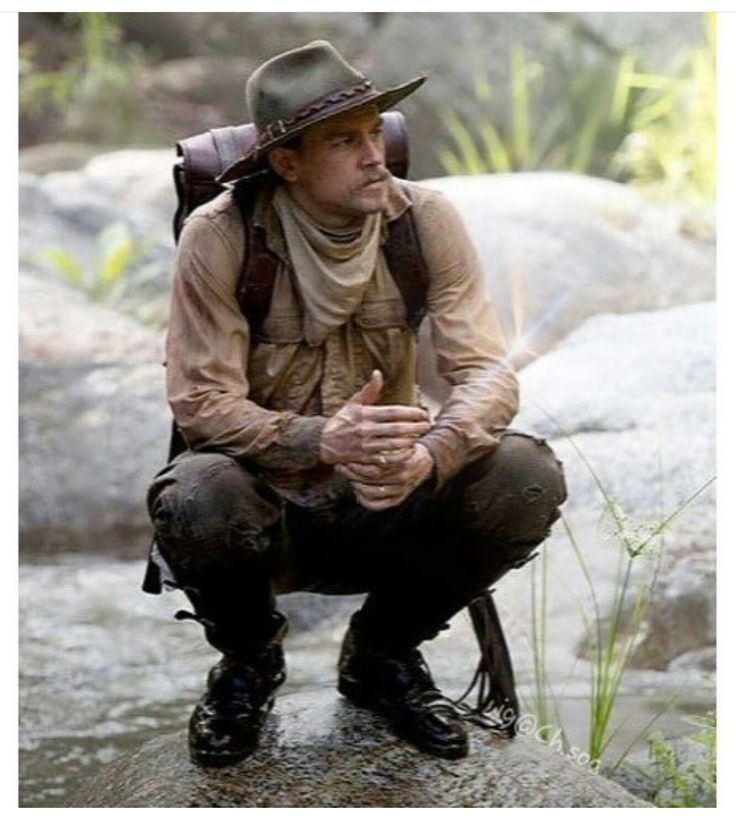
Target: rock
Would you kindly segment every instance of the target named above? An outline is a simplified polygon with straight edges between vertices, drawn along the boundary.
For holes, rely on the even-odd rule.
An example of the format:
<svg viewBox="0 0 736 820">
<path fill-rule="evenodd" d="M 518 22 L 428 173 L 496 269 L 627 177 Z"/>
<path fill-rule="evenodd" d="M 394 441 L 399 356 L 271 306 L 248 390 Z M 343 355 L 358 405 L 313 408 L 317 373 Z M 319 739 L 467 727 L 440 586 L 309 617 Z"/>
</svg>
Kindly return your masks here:
<svg viewBox="0 0 736 820">
<path fill-rule="evenodd" d="M 653 516 L 682 500 L 715 474 L 715 303 L 702 303 L 622 316 L 602 315 L 589 319 L 548 354 L 521 371 L 521 411 L 511 426 L 532 430 L 550 438 L 566 451 L 570 496 L 566 509 L 597 508 L 601 498 L 599 489 L 565 436 L 571 436 L 594 467 L 602 482 L 630 516 Z M 707 514 L 700 499 L 694 533 L 713 539 L 713 518 Z"/>
<path fill-rule="evenodd" d="M 715 590 L 716 586 L 715 555 L 715 550 L 709 555 L 701 556 L 699 561 L 691 556 L 678 562 L 657 582 L 644 624 L 638 635 L 633 649 L 631 663 L 633 667 L 664 669 L 672 662 L 675 668 L 701 668 L 707 671 L 715 671 L 715 660 L 711 646 L 716 642 L 716 611 Z M 697 663 L 688 662 L 681 657 L 686 653 L 696 653 Z M 706 665 L 700 665 L 701 659 Z"/>
<path fill-rule="evenodd" d="M 688 215 L 682 206 L 650 203 L 631 186 L 576 174 L 545 172 L 431 179 L 422 183 L 443 192 L 457 207 L 478 250 L 487 279 L 488 291 L 505 328 L 515 361 L 528 362 L 530 350 L 538 356 L 592 315 L 607 312 L 624 313 L 661 308 L 712 299 L 715 292 L 715 245 L 711 231 L 710 238 L 698 239 L 682 229 Z"/>
<path fill-rule="evenodd" d="M 645 802 L 651 802 L 656 798 L 657 790 L 647 766 L 647 757 L 636 762 L 626 759 L 614 772 L 603 771 L 603 775 L 621 786 L 629 792 Z"/>
<path fill-rule="evenodd" d="M 714 298 L 715 243 L 709 239 L 698 239 L 682 231 L 686 216 L 681 207 L 650 204 L 635 190 L 621 184 L 574 174 L 552 173 L 517 173 L 427 180 L 422 184 L 443 192 L 459 210 L 478 251 L 486 277 L 488 292 L 505 332 L 511 360 L 520 368 L 541 354 L 592 315 L 605 312 L 625 313 L 660 308 Z M 421 328 L 419 354 L 421 387 L 439 404 L 449 390 L 436 373 L 427 322 Z"/>
<path fill-rule="evenodd" d="M 101 552 L 142 552 L 141 546 L 151 535 L 145 504 L 145 492 L 155 472 L 165 463 L 170 424 L 165 395 L 162 336 L 109 309 L 91 302 L 83 295 L 54 283 L 45 283 L 21 272 L 20 369 L 20 499 L 19 520 L 22 552 L 50 552 L 73 549 Z"/>
<path fill-rule="evenodd" d="M 150 539 L 151 529 L 145 505 L 145 493 L 155 473 L 165 464 L 170 423 L 166 407 L 162 368 L 157 364 L 123 364 L 60 366 L 22 362 L 20 370 L 20 400 L 22 408 L 19 434 L 21 455 L 19 490 L 20 545 L 23 552 L 57 552 L 63 550 L 86 550 L 97 553 L 142 551 L 141 545 Z"/>
<path fill-rule="evenodd" d="M 548 587 L 548 640 L 558 647 L 549 675 L 556 679 L 571 673 L 584 625 L 580 609 L 591 615 L 592 603 L 568 531 L 576 542 L 595 586 L 601 617 L 605 618 L 616 588 L 622 540 L 605 505 L 598 480 L 617 506 L 625 535 L 634 547 L 650 536 L 656 524 L 675 511 L 715 475 L 715 304 L 701 303 L 658 311 L 593 317 L 520 374 L 522 409 L 511 426 L 547 437 L 564 465 L 569 497 L 562 510 L 566 525 L 556 524 L 546 545 Z M 713 483 L 669 522 L 664 534 L 665 546 L 648 622 L 642 626 L 639 662 L 662 669 L 680 653 L 713 644 L 715 525 L 715 490 Z M 499 587 L 497 598 L 509 624 L 528 624 L 530 600 L 529 573 L 510 573 Z M 656 536 L 642 554 L 631 563 L 630 595 L 652 580 L 661 543 Z M 531 668 L 530 652 L 521 640 L 516 647 L 520 665 Z M 713 687 L 712 677 L 703 681 L 704 691 Z"/>
<path fill-rule="evenodd" d="M 684 558 L 665 554 L 665 567 L 656 581 L 645 616 L 634 633 L 629 664 L 629 668 L 668 670 L 685 676 L 697 670 L 712 678 L 715 671 L 716 605 L 715 549 L 712 544 L 709 550 L 701 548 Z M 578 654 L 591 658 L 594 645 L 591 632 L 581 643 Z M 625 608 L 625 622 L 633 615 L 633 605 Z M 605 618 L 604 623 L 609 624 L 611 619 Z"/>
<path fill-rule="evenodd" d="M 22 173 L 41 175 L 62 171 L 76 171 L 82 169 L 90 159 L 100 152 L 99 146 L 91 144 L 68 142 L 51 142 L 24 148 L 19 152 L 19 168 Z"/>
<path fill-rule="evenodd" d="M 164 357 L 164 340 L 162 331 L 153 331 L 103 304 L 93 302 L 82 292 L 53 281 L 43 281 L 22 268 L 19 277 L 20 310 L 19 317 L 19 348 L 21 361 L 60 366 L 120 363 L 135 364 L 160 364 Z"/>
<path fill-rule="evenodd" d="M 139 218 L 144 215 L 151 222 L 151 226 L 159 230 L 164 226 L 168 229 L 177 205 L 177 198 L 172 176 L 172 167 L 177 158 L 173 145 L 170 149 L 153 150 L 133 149 L 100 154 L 92 158 L 84 168 L 84 176 L 89 185 L 104 191 L 116 202 L 118 207 L 123 206 L 126 211 Z"/>
<path fill-rule="evenodd" d="M 303 691 L 278 699 L 274 712 L 269 716 L 260 749 L 239 765 L 221 770 L 201 770 L 188 761 L 185 732 L 160 736 L 105 768 L 102 774 L 73 798 L 68 805 L 83 807 L 364 807 L 647 806 L 611 781 L 596 775 L 530 738 L 520 737 L 511 742 L 496 738 L 480 728 L 471 727 L 471 756 L 459 761 L 445 761 L 425 755 L 392 735 L 383 720 L 336 697 L 332 690 Z"/>
<path fill-rule="evenodd" d="M 717 654 L 715 646 L 707 646 L 703 648 L 687 651 L 680 655 L 670 662 L 668 669 L 673 671 L 695 669 L 715 673 L 717 665 Z"/>
</svg>

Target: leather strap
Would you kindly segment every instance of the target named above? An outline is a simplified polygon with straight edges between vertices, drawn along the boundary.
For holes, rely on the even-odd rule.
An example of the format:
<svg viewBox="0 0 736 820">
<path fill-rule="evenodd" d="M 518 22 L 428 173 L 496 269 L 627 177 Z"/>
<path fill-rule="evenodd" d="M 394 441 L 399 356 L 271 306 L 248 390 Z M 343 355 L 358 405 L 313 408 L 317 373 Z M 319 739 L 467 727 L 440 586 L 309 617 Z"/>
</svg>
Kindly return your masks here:
<svg viewBox="0 0 736 820">
<path fill-rule="evenodd" d="M 263 229 L 253 224 L 252 218 L 257 192 L 257 186 L 252 184 L 235 184 L 234 194 L 241 216 L 244 232 L 244 254 L 240 276 L 236 288 L 236 295 L 241 311 L 253 330 L 257 330 L 267 315 L 270 305 L 277 269 L 278 259 L 267 247 Z"/>
<path fill-rule="evenodd" d="M 389 270 L 404 300 L 409 326 L 416 332 L 426 313 L 426 305 L 429 280 L 428 270 L 421 249 L 413 216 L 413 212 L 410 208 L 397 219 L 388 224 L 388 239 L 384 247 L 384 253 Z"/>
</svg>

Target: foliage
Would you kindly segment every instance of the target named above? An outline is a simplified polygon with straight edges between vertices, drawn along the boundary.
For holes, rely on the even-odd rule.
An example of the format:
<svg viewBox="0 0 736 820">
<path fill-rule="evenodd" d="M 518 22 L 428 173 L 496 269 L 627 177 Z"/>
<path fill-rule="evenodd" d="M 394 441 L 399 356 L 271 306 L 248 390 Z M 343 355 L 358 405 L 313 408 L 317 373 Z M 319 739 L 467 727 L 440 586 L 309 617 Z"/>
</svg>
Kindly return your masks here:
<svg viewBox="0 0 736 820">
<path fill-rule="evenodd" d="M 705 46 L 685 52 L 677 58 L 672 77 L 637 72 L 635 56 L 629 53 L 622 58 L 616 90 L 612 104 L 612 115 L 617 116 L 628 106 L 631 95 L 637 90 L 642 91 L 633 101 L 630 119 L 630 131 L 611 161 L 611 173 L 623 174 L 636 183 L 645 184 L 660 183 L 666 193 L 698 199 L 712 200 L 715 195 L 716 167 L 716 25 L 714 12 L 704 15 L 706 35 Z"/>
<path fill-rule="evenodd" d="M 710 711 L 703 719 L 690 721 L 701 728 L 701 732 L 690 736 L 689 740 L 701 747 L 702 752 L 695 761 L 681 762 L 678 758 L 677 750 L 658 733 L 649 739 L 649 752 L 650 766 L 647 775 L 656 791 L 655 804 L 664 807 L 714 807 L 716 803 L 717 770 L 716 759 L 716 714 Z"/>
<path fill-rule="evenodd" d="M 616 72 L 608 60 L 586 67 L 579 45 L 573 45 L 573 64 L 560 69 L 569 79 L 559 89 L 549 90 L 548 71 L 540 63 L 528 60 L 522 48 L 514 45 L 509 52 L 508 117 L 509 125 L 505 134 L 492 123 L 501 114 L 493 109 L 494 92 L 488 79 L 479 75 L 475 81 L 474 104 L 477 114 L 470 120 L 478 126 L 467 126 L 455 111 L 447 109 L 443 118 L 454 145 L 441 147 L 437 155 L 448 174 L 472 174 L 555 168 L 582 173 L 602 173 L 613 150 L 627 134 L 625 120 L 610 118 L 607 102 L 615 89 Z M 542 110 L 547 109 L 535 119 L 533 112 Z"/>
<path fill-rule="evenodd" d="M 704 14 L 706 42 L 675 57 L 668 75 L 638 71 L 636 54 L 627 50 L 615 61 L 605 57 L 590 66 L 579 44 L 573 41 L 566 65 L 557 65 L 558 73 L 567 78 L 558 88 L 550 88 L 548 69 L 527 58 L 521 46 L 512 46 L 509 54 L 508 109 L 504 118 L 502 110 L 494 106 L 495 92 L 486 76 L 476 77 L 473 102 L 474 116 L 463 119 L 452 107 L 442 114 L 451 141 L 440 148 L 437 155 L 448 175 L 555 169 L 603 176 L 624 181 L 664 184 L 667 193 L 703 199 L 714 197 L 716 169 L 715 134 L 715 14 Z M 497 128 L 493 121 L 507 120 L 506 129 Z"/>
<path fill-rule="evenodd" d="M 131 128 L 136 116 L 136 105 L 132 90 L 134 81 L 144 64 L 141 50 L 133 44 L 124 44 L 113 15 L 103 12 L 67 13 L 65 19 L 75 32 L 68 57 L 55 70 L 42 70 L 39 65 L 42 55 L 36 54 L 33 42 L 22 43 L 20 50 L 20 79 L 19 102 L 21 113 L 29 117 L 52 116 L 58 120 L 57 130 L 102 142 L 112 141 L 120 131 L 120 123 Z"/>
<path fill-rule="evenodd" d="M 38 258 L 70 285 L 84 292 L 94 301 L 109 301 L 120 295 L 124 287 L 126 276 L 141 250 L 136 248 L 129 229 L 124 223 L 115 223 L 106 227 L 97 237 L 98 253 L 98 265 L 94 268 L 86 272 L 68 251 L 60 248 L 48 248 L 38 252 Z"/>
<path fill-rule="evenodd" d="M 594 617 L 592 625 L 583 608 L 581 614 L 588 634 L 593 636 L 587 752 L 592 763 L 600 762 L 612 741 L 625 725 L 625 719 L 615 727 L 611 727 L 613 708 L 619 695 L 623 674 L 631 657 L 640 628 L 644 621 L 657 577 L 664 548 L 663 534 L 671 522 L 699 496 L 716 478 L 711 478 L 667 515 L 655 523 L 632 525 L 616 500 L 605 487 L 592 465 L 572 437 L 559 423 L 553 419 L 585 465 L 603 498 L 603 510 L 613 524 L 613 533 L 619 549 L 613 598 L 608 617 L 604 617 L 593 579 L 584 558 L 578 539 L 564 514 L 561 520 L 587 586 Z M 547 573 L 544 564 L 540 605 L 534 569 L 532 573 L 532 640 L 535 690 L 532 706 L 540 723 L 548 724 L 548 701 L 552 701 L 559 716 L 556 700 L 549 685 L 545 658 Z M 634 564 L 647 554 L 654 558 L 653 567 L 648 579 L 637 588 L 633 587 Z M 633 747 L 671 703 L 667 703 L 635 736 L 619 758 L 610 768 L 615 769 Z M 658 546 L 653 547 L 653 541 L 658 538 Z"/>
</svg>

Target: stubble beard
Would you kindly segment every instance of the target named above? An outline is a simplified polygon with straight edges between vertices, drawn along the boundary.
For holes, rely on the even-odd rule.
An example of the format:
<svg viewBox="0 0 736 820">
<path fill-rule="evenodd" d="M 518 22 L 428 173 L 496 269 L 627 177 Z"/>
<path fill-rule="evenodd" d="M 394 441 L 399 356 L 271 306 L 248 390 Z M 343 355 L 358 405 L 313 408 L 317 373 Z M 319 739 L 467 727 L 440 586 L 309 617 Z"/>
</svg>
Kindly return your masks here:
<svg viewBox="0 0 736 820">
<path fill-rule="evenodd" d="M 369 181 L 382 182 L 381 186 L 374 189 L 366 188 L 366 183 L 362 182 L 358 188 L 354 190 L 350 205 L 356 212 L 364 215 L 368 215 L 380 212 L 384 210 L 388 201 L 388 184 L 387 186 L 388 173 L 384 172 L 381 176 Z"/>
</svg>

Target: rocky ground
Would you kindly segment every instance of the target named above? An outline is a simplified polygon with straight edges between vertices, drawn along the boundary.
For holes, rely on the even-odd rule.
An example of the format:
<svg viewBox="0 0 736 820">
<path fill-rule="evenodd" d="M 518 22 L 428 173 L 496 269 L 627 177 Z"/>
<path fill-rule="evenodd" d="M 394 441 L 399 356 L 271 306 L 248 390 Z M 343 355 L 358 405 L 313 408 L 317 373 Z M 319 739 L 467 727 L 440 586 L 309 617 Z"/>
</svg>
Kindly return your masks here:
<svg viewBox="0 0 736 820">
<path fill-rule="evenodd" d="M 392 737 L 386 730 L 383 720 L 350 704 L 329 690 L 312 690 L 281 698 L 275 712 L 269 716 L 261 748 L 243 763 L 223 771 L 203 771 L 189 762 L 184 733 L 158 737 L 136 752 L 117 761 L 71 799 L 70 805 L 81 807 L 469 807 L 642 807 L 647 805 L 620 786 L 539 743 L 523 736 L 507 742 L 475 727 L 471 732 L 471 755 L 459 761 L 444 761 L 418 752 Z M 169 773 L 165 780 L 157 774 L 162 768 Z"/>
</svg>

